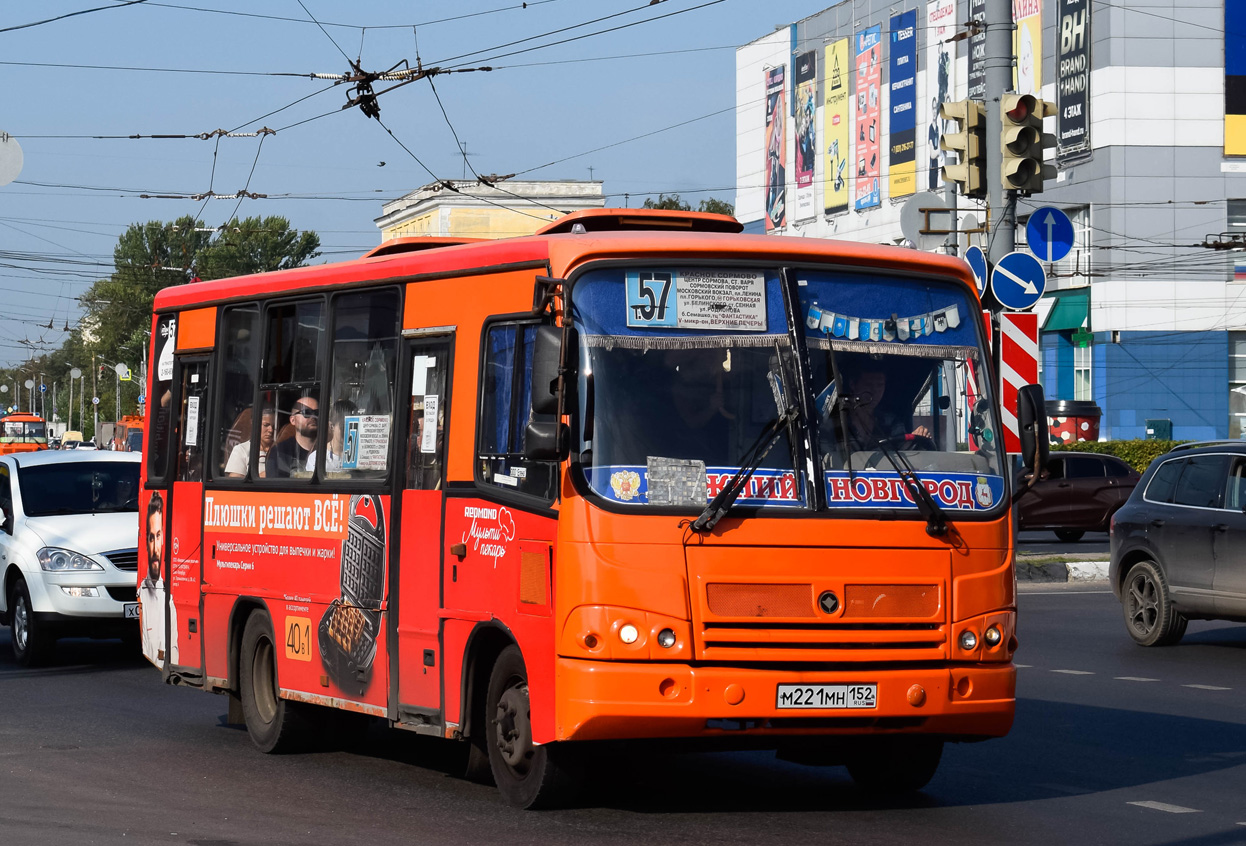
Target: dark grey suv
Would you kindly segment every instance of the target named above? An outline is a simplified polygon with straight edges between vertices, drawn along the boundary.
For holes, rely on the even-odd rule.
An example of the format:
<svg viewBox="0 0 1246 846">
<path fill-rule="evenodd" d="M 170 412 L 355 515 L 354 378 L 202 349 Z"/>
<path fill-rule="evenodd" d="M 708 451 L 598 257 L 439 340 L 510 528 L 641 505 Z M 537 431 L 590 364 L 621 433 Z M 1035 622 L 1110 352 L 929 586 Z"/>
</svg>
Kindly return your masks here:
<svg viewBox="0 0 1246 846">
<path fill-rule="evenodd" d="M 1126 504 L 1118 510 L 1112 523 L 1110 579 L 1123 608 L 1127 630 L 1136 642 L 1145 646 L 1173 645 L 1182 639 L 1189 619 L 1222 619 L 1246 621 L 1246 441 L 1186 444 L 1153 461 Z"/>
</svg>

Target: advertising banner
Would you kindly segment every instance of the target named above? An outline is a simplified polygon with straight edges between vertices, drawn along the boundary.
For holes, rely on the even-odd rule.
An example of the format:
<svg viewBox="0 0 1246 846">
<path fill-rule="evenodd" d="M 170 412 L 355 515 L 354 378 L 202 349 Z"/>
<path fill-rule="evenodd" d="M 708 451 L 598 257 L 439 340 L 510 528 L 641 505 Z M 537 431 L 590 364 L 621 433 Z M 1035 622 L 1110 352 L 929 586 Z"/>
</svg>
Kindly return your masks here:
<svg viewBox="0 0 1246 846">
<path fill-rule="evenodd" d="M 986 96 L 985 64 L 986 36 L 985 22 L 986 16 L 986 0 L 969 0 L 969 18 L 971 22 L 978 22 L 978 26 L 972 28 L 969 40 L 968 73 L 968 85 L 967 98 L 985 102 Z"/>
<path fill-rule="evenodd" d="M 1016 25 L 1013 36 L 1016 65 L 1014 69 L 1014 90 L 1020 94 L 1041 95 L 1042 81 L 1042 0 L 1012 0 L 1014 21 Z"/>
<path fill-rule="evenodd" d="M 785 151 L 785 66 L 765 70 L 766 102 L 765 143 L 766 155 L 765 182 L 765 228 L 767 232 L 786 226 L 786 201 L 785 186 L 786 174 Z"/>
<path fill-rule="evenodd" d="M 1225 0 L 1225 138 L 1224 149 L 1225 155 L 1246 155 L 1246 24 L 1246 0 Z"/>
<path fill-rule="evenodd" d="M 849 39 L 845 38 L 836 41 L 826 47 L 824 90 L 823 129 L 822 138 L 826 148 L 824 171 L 824 210 L 828 214 L 846 211 L 849 205 L 848 168 L 851 160 L 849 99 Z"/>
<path fill-rule="evenodd" d="M 813 186 L 817 148 L 815 120 L 816 116 L 817 56 L 815 50 L 798 55 L 795 59 L 796 100 L 795 105 L 795 146 L 796 184 L 794 214 L 795 220 L 806 220 L 816 216 L 815 199 Z"/>
<path fill-rule="evenodd" d="M 926 185 L 928 190 L 935 191 L 942 187 L 941 168 L 946 162 L 947 154 L 940 149 L 940 138 L 946 132 L 955 131 L 955 121 L 942 121 L 939 115 L 939 104 L 950 101 L 954 92 L 955 46 L 948 41 L 957 33 L 956 0 L 933 0 L 927 7 L 927 59 L 926 92 L 922 103 L 929 103 L 926 138 L 928 166 Z"/>
<path fill-rule="evenodd" d="M 1057 159 L 1059 163 L 1085 158 L 1090 153 L 1089 118 L 1091 55 L 1091 23 L 1090 0 L 1059 0 L 1059 17 L 1057 31 L 1058 56 L 1057 69 Z"/>
<path fill-rule="evenodd" d="M 881 26 L 875 26 L 856 33 L 856 149 L 856 178 L 854 186 L 854 209 L 860 210 L 881 205 L 880 179 L 881 103 Z"/>
<path fill-rule="evenodd" d="M 916 190 L 916 79 L 917 68 L 916 9 L 890 17 L 889 106 L 890 110 L 889 131 L 890 148 L 889 155 L 889 195 L 893 198 L 914 194 Z"/>
</svg>

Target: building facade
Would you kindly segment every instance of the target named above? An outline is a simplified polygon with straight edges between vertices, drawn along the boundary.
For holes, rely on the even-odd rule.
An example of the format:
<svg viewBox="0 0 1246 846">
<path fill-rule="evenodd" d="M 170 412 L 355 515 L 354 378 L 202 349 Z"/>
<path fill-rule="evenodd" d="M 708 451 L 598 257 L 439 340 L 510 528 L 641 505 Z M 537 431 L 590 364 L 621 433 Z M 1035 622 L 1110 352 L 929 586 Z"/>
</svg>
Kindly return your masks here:
<svg viewBox="0 0 1246 846">
<path fill-rule="evenodd" d="M 382 242 L 400 237 L 421 236 L 500 238 L 530 235 L 553 220 L 574 211 L 604 207 L 602 181 L 498 181 L 495 188 L 470 181 L 430 184 L 383 205 L 382 215 L 374 221 L 382 233 Z"/>
<path fill-rule="evenodd" d="M 1074 220 L 1075 246 L 1068 258 L 1048 266 L 1047 292 L 1036 308 L 1041 322 L 1041 377 L 1049 399 L 1094 400 L 1102 410 L 1101 437 L 1116 439 L 1165 435 L 1181 439 L 1246 437 L 1246 257 L 1227 247 L 1246 246 L 1246 0 L 1152 0 L 1144 6 L 1075 0 L 1013 0 L 1015 54 L 1014 91 L 1039 95 L 1059 107 L 1044 128 L 1059 139 L 1050 161 L 1060 169 L 1040 194 L 1018 199 L 1017 249 L 1025 249 L 1024 220 L 1038 206 L 1059 206 Z M 896 4 L 872 0 L 846 0 L 737 49 L 737 215 L 748 231 L 902 244 L 901 208 L 917 192 L 946 193 L 938 171 L 949 155 L 939 151 L 938 103 L 983 95 L 981 41 L 967 23 L 984 15 L 985 0 L 934 0 Z M 959 196 L 957 210 L 985 223 L 990 209 Z M 959 250 L 979 236 L 962 236 Z"/>
</svg>

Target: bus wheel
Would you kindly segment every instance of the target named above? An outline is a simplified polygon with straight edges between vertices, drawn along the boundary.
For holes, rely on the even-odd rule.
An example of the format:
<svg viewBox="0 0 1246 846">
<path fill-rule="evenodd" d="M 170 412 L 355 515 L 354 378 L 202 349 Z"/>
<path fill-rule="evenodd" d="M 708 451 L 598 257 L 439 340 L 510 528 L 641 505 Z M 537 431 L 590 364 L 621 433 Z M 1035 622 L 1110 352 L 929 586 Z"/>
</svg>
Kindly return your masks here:
<svg viewBox="0 0 1246 846">
<path fill-rule="evenodd" d="M 12 650 L 15 658 L 21 666 L 34 667 L 43 664 L 49 658 L 54 639 L 46 626 L 39 623 L 34 614 L 27 586 L 22 578 L 18 578 L 15 583 L 9 601 Z"/>
<path fill-rule="evenodd" d="M 241 642 L 239 661 L 240 695 L 243 713 L 248 733 L 257 747 L 265 753 L 289 752 L 300 746 L 305 736 L 305 722 L 299 712 L 298 704 L 279 698 L 278 691 L 276 660 L 277 651 L 268 614 L 256 611 L 248 618 Z"/>
<path fill-rule="evenodd" d="M 492 669 L 487 692 L 485 736 L 490 765 L 496 785 L 508 803 L 524 809 L 551 807 L 565 803 L 571 796 L 573 783 L 565 766 L 566 754 L 559 744 L 533 745 L 527 671 L 519 648 L 512 644 L 502 651 Z"/>
<path fill-rule="evenodd" d="M 896 794 L 918 791 L 927 785 L 934 775 L 940 762 L 943 746 L 943 740 L 918 736 L 914 737 L 888 737 L 862 744 L 848 760 L 847 767 L 856 785 L 867 792 L 883 794 Z"/>
</svg>

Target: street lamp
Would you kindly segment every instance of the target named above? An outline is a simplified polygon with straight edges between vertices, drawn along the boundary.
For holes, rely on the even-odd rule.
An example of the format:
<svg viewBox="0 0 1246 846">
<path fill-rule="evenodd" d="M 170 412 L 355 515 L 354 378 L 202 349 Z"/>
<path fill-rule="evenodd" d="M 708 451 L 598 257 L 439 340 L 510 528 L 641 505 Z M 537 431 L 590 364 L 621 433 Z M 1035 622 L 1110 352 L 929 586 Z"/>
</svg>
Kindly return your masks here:
<svg viewBox="0 0 1246 846">
<path fill-rule="evenodd" d="M 77 367 L 73 367 L 70 371 L 71 381 L 70 410 L 70 424 L 69 429 L 72 429 L 72 388 L 73 380 L 82 378 L 82 371 Z M 84 419 L 84 412 L 82 409 L 83 396 L 80 396 L 80 428 L 83 424 Z M 85 391 L 84 385 L 80 385 L 80 393 L 84 395 Z"/>
<path fill-rule="evenodd" d="M 24 382 L 24 386 L 28 389 L 28 409 L 32 414 L 34 410 L 33 393 L 33 388 L 35 384 L 34 379 L 28 379 Z"/>
</svg>

